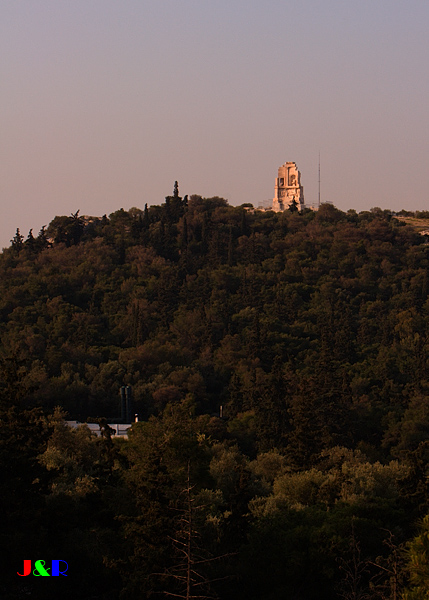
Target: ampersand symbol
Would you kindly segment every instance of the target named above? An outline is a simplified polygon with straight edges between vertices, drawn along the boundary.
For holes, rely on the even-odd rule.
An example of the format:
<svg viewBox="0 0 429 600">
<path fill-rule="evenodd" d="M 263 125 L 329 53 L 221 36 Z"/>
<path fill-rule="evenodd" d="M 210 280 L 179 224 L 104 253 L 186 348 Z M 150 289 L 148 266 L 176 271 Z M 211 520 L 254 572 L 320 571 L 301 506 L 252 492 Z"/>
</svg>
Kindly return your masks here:
<svg viewBox="0 0 429 600">
<path fill-rule="evenodd" d="M 33 571 L 33 575 L 36 576 L 49 576 L 51 575 L 47 572 L 51 569 L 49 568 L 45 569 L 44 565 L 46 561 L 42 560 L 37 560 L 35 563 L 35 568 Z"/>
</svg>

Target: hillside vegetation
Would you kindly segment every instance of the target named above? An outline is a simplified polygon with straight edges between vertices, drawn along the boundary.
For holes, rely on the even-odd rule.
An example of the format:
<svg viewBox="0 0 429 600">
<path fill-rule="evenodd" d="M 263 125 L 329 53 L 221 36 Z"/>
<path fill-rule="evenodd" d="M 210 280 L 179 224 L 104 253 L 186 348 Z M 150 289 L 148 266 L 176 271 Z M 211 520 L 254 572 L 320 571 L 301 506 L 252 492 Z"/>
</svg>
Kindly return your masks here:
<svg viewBox="0 0 429 600">
<path fill-rule="evenodd" d="M 0 491 L 7 524 L 0 534 L 2 546 L 10 548 L 9 578 L 0 584 L 5 599 L 25 597 L 23 580 L 33 598 L 93 598 L 208 597 L 250 600 L 360 598 L 424 598 L 429 580 L 428 532 L 426 516 L 429 488 L 428 324 L 428 246 L 413 226 L 380 209 L 345 213 L 326 203 L 317 211 L 274 213 L 229 206 L 223 198 L 180 197 L 177 186 L 163 205 L 117 211 L 107 217 L 58 216 L 36 236 L 17 234 L 0 256 L 1 414 L 0 460 L 6 479 Z M 72 574 L 65 584 L 45 578 L 43 591 L 37 577 L 18 578 L 14 575 L 26 557 L 65 559 Z M 113 439 L 106 424 L 120 419 L 119 389 L 131 385 L 138 419 L 127 441 Z M 66 415 L 71 419 L 99 421 L 104 435 L 96 440 L 85 426 L 71 431 L 63 423 Z"/>
</svg>

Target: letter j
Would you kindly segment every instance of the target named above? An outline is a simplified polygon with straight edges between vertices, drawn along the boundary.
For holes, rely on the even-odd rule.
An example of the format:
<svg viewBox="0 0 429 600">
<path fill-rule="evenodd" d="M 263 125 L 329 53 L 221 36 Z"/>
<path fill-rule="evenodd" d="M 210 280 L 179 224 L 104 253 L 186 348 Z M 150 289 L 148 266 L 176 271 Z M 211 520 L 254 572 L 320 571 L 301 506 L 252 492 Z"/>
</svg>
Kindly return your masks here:
<svg viewBox="0 0 429 600">
<path fill-rule="evenodd" d="M 24 570 L 23 574 L 17 573 L 20 576 L 27 576 L 31 574 L 31 560 L 25 560 L 23 561 L 24 565 Z"/>
</svg>

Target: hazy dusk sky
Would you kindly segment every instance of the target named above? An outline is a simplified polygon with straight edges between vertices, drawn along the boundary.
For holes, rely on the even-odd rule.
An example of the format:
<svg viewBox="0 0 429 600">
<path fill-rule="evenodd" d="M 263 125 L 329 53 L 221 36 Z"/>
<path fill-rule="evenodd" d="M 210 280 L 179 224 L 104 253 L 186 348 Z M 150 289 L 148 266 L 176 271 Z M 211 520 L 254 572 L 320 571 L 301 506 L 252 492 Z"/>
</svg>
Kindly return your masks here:
<svg viewBox="0 0 429 600">
<path fill-rule="evenodd" d="M 18 226 L 25 237 L 31 227 L 35 235 L 57 215 L 67 215 L 80 209 L 81 214 L 101 216 L 119 209 L 162 203 L 178 179 L 181 194 L 224 197 L 235 206 L 249 201 L 256 205 L 273 197 L 278 167 L 286 161 L 295 161 L 299 167 L 306 202 L 318 202 L 318 151 L 321 155 L 321 197 L 342 209 L 365 210 L 375 206 L 392 209 L 429 210 L 429 0 L 116 0 L 0 0 L 0 206 L 0 248 L 8 246 Z"/>
</svg>

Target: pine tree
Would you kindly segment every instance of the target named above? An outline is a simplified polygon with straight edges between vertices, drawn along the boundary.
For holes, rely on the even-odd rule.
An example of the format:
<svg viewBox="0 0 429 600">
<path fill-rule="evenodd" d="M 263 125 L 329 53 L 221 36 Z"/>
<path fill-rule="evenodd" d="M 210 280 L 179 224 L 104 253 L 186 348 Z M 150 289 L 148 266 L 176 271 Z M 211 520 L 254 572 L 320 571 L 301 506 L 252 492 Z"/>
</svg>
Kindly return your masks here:
<svg viewBox="0 0 429 600">
<path fill-rule="evenodd" d="M 31 252 L 32 252 L 35 250 L 36 246 L 35 239 L 32 232 L 34 231 L 31 229 L 30 229 L 26 240 L 25 243 L 26 248 Z"/>
<path fill-rule="evenodd" d="M 11 244 L 13 249 L 16 253 L 20 252 L 23 246 L 23 243 L 24 237 L 21 235 L 19 227 L 18 229 L 17 227 L 15 237 L 11 240 Z"/>
<path fill-rule="evenodd" d="M 410 584 L 403 596 L 404 600 L 429 600 L 429 515 L 426 515 L 421 522 L 418 535 L 408 544 L 407 556 L 408 560 L 409 582 Z"/>
<path fill-rule="evenodd" d="M 36 239 L 37 247 L 40 251 L 51 246 L 51 244 L 48 239 L 45 226 L 43 226 L 40 230 Z"/>
</svg>

